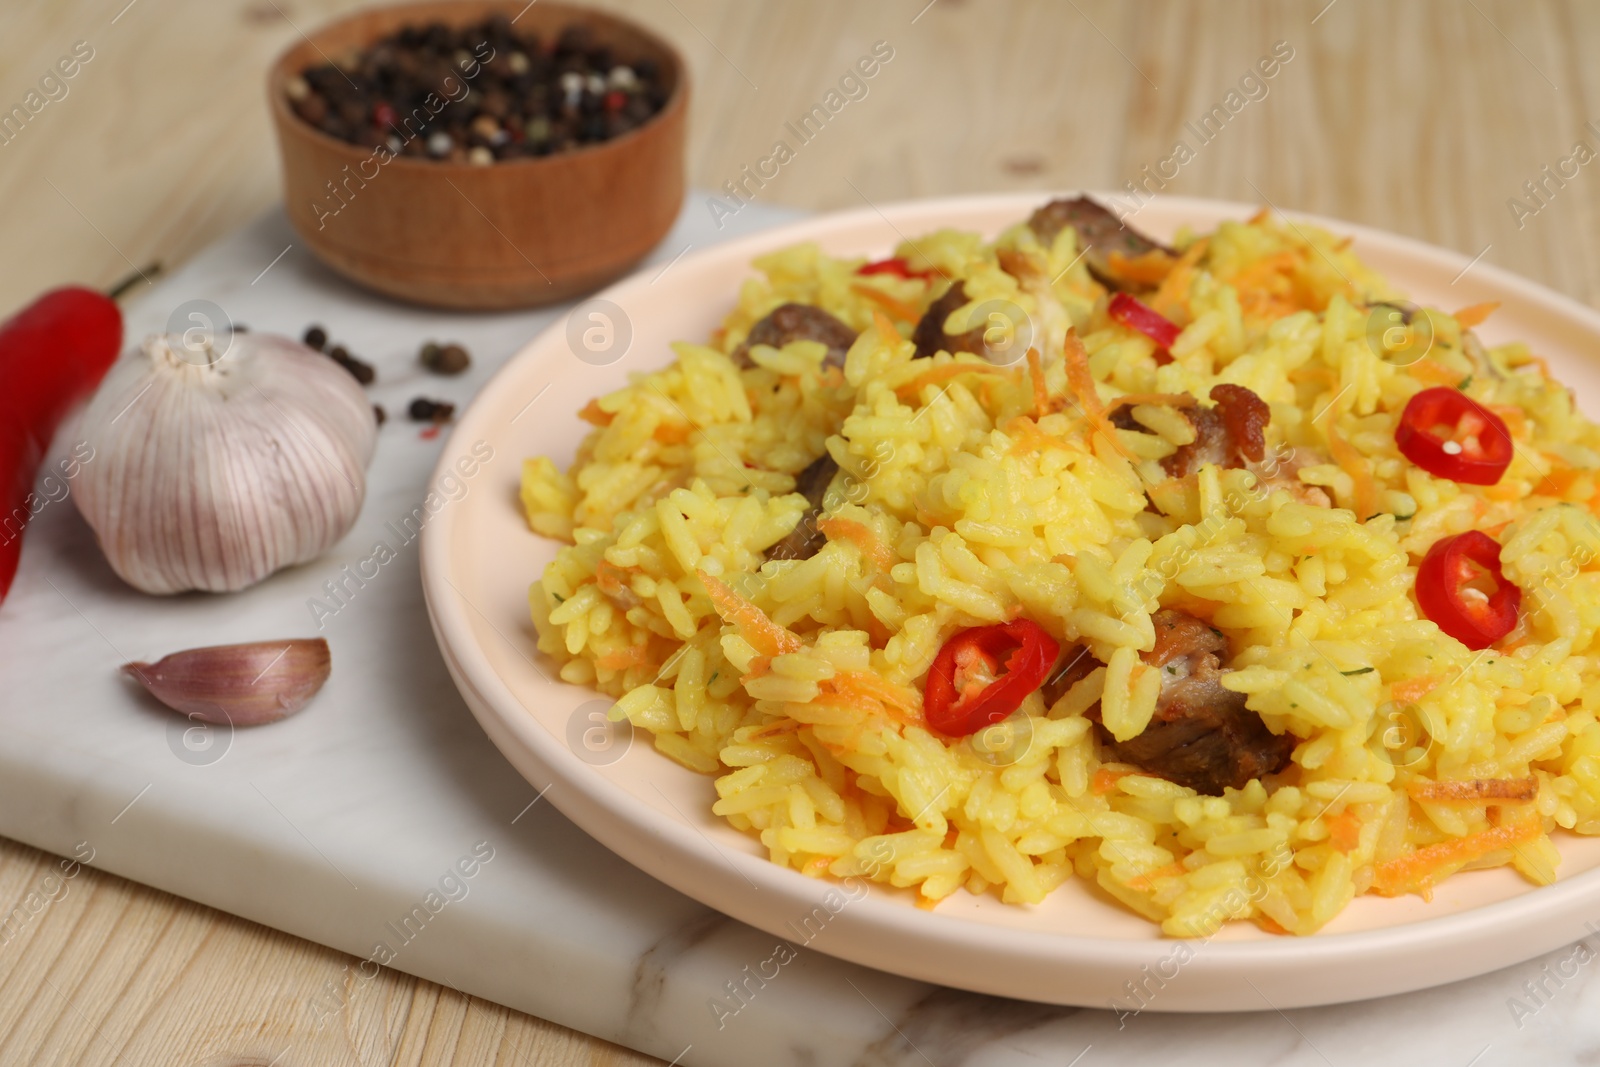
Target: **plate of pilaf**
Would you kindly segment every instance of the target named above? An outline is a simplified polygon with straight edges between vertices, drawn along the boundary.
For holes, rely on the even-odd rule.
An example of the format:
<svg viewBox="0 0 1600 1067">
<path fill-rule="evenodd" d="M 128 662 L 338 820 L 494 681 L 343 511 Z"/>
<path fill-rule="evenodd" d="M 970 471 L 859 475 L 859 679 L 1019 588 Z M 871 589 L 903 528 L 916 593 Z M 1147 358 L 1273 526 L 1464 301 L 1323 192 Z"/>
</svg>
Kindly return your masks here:
<svg viewBox="0 0 1600 1067">
<path fill-rule="evenodd" d="M 1600 430 L 1584 413 L 1600 395 L 1600 315 L 1480 261 L 1358 226 L 1213 201 L 1009 194 L 922 201 L 818 217 L 687 255 L 659 279 L 633 277 L 581 304 L 507 363 L 458 422 L 434 478 L 442 506 L 424 531 L 421 566 L 431 618 L 448 666 L 480 724 L 523 775 L 596 840 L 675 889 L 774 935 L 776 967 L 808 948 L 925 981 L 1041 1002 L 1145 1010 L 1255 1010 L 1358 1000 L 1465 979 L 1577 940 L 1600 903 Z M 455 492 L 465 463 L 487 466 L 491 491 Z"/>
</svg>

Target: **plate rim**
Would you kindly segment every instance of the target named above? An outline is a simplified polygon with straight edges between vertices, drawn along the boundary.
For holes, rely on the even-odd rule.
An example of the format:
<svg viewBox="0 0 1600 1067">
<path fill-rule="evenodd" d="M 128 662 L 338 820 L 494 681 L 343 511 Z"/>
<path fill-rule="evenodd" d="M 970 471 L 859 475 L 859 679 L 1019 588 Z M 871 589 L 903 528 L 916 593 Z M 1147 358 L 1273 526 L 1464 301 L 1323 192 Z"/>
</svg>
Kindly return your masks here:
<svg viewBox="0 0 1600 1067">
<path fill-rule="evenodd" d="M 1449 914 L 1372 929 L 1250 941 L 1169 938 L 1107 938 L 993 925 L 962 916 L 930 913 L 868 895 L 837 912 L 813 947 L 822 953 L 923 981 L 1048 1003 L 1104 1007 L 1105 1003 L 956 976 L 922 966 L 885 964 L 881 946 L 908 938 L 924 948 L 968 955 L 975 940 L 985 942 L 985 954 L 1037 965 L 1113 968 L 1120 977 L 1133 977 L 1170 955 L 1177 944 L 1201 945 L 1188 986 L 1205 984 L 1206 977 L 1274 980 L 1285 972 L 1345 963 L 1390 964 L 1389 980 L 1357 993 L 1287 997 L 1254 1007 L 1297 1007 L 1365 999 L 1473 977 L 1572 942 L 1582 931 L 1552 939 L 1533 932 L 1600 899 L 1600 867 L 1510 897 Z M 449 671 L 481 727 L 512 764 L 588 835 L 641 870 L 695 900 L 778 937 L 775 923 L 743 902 L 744 894 L 723 886 L 729 864 L 765 897 L 773 893 L 794 916 L 809 915 L 840 882 L 814 879 L 750 853 L 722 851 L 692 824 L 667 818 L 596 773 L 528 712 L 473 639 L 469 613 L 477 610 L 450 580 L 448 547 L 455 518 L 447 507 L 421 530 L 420 567 L 429 619 Z M 1016 209 L 1020 215 L 1048 198 L 1076 192 L 1028 191 L 911 199 L 810 216 L 706 247 L 677 265 L 704 259 L 750 258 L 761 252 L 869 223 L 893 227 L 902 216 Z M 1495 266 L 1408 236 L 1305 212 L 1278 213 L 1283 217 L 1386 246 L 1414 257 L 1472 267 L 1480 275 L 1475 285 L 1556 308 L 1600 339 L 1600 313 L 1568 296 Z M 533 337 L 488 380 L 457 420 L 429 480 L 430 492 L 451 468 L 490 394 L 539 358 L 548 338 L 565 331 L 566 313 Z M 1480 966 L 1470 963 L 1441 980 L 1418 982 L 1402 964 L 1416 954 L 1480 941 L 1484 937 L 1520 940 L 1523 947 Z M 1158 196 L 1164 210 L 1201 220 L 1250 217 L 1260 205 L 1209 198 Z M 1250 1006 L 1174 996 L 1143 1011 L 1234 1011 Z M 584 299 L 616 299 L 652 283 L 648 267 Z M 1109 200 L 1117 195 L 1090 190 L 1087 195 Z"/>
</svg>

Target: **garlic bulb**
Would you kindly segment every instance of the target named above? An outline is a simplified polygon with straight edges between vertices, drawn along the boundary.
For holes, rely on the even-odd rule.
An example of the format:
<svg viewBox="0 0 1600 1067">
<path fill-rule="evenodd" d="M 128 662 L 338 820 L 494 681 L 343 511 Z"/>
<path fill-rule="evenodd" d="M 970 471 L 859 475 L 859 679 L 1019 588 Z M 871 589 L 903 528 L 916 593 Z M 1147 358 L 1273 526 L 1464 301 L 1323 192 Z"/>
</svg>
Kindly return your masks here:
<svg viewBox="0 0 1600 1067">
<path fill-rule="evenodd" d="M 280 568 L 316 558 L 349 530 L 359 513 L 376 436 L 373 408 L 352 376 L 327 357 L 286 338 L 244 332 L 219 354 L 208 337 L 198 345 L 177 335 L 149 337 L 139 351 L 116 364 L 85 412 L 79 431 L 95 456 L 76 481 L 74 498 L 116 573 L 139 590 L 166 595 L 187 590 L 234 591 L 254 584 Z"/>
</svg>

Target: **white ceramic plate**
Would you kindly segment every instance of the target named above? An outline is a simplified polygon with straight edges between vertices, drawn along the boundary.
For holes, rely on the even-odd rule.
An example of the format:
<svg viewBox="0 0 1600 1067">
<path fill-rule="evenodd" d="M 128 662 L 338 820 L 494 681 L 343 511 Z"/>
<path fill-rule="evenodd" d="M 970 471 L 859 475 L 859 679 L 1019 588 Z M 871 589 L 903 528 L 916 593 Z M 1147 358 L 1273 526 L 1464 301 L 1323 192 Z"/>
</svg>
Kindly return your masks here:
<svg viewBox="0 0 1600 1067">
<path fill-rule="evenodd" d="M 754 256 L 798 241 L 815 241 L 834 254 L 884 256 L 902 238 L 945 226 L 992 233 L 1028 215 L 1043 195 L 1007 195 L 921 201 L 819 217 L 724 244 L 683 259 L 659 276 L 639 274 L 600 294 L 624 312 L 633 332 L 626 353 L 607 365 L 578 359 L 568 339 L 569 318 L 537 337 L 492 380 L 460 419 L 435 473 L 435 487 L 447 502 L 425 527 L 420 560 L 430 616 L 449 669 L 483 728 L 515 767 L 581 828 L 644 871 L 693 898 L 789 942 L 901 975 L 980 992 L 1069 1005 L 1104 1006 L 1134 982 L 1147 990 L 1150 1010 L 1214 1011 L 1293 1007 L 1354 1000 L 1443 984 L 1521 961 L 1584 936 L 1584 921 L 1600 913 L 1600 841 L 1563 835 L 1561 881 L 1537 890 L 1509 869 L 1467 872 L 1443 883 L 1432 899 L 1360 897 L 1324 931 L 1310 938 L 1273 937 L 1240 922 L 1182 953 L 1154 927 L 1074 878 L 1037 907 L 1017 907 L 959 892 L 931 912 L 914 907 L 910 893 L 875 887 L 850 900 L 837 885 L 770 864 L 758 842 L 712 816 L 713 783 L 658 755 L 644 732 L 606 748 L 596 723 L 611 703 L 592 691 L 554 681 L 554 665 L 535 652 L 526 592 L 558 546 L 528 532 L 516 498 L 520 461 L 543 453 L 565 467 L 588 427 L 575 414 L 590 398 L 624 384 L 628 373 L 666 364 L 670 340 L 706 338 L 726 314 Z M 1355 250 L 1419 302 L 1453 309 L 1493 298 L 1504 305 L 1481 332 L 1489 343 L 1526 339 L 1594 411 L 1600 390 L 1600 314 L 1481 262 L 1459 279 L 1467 258 L 1402 238 L 1334 221 L 1312 220 L 1355 239 Z M 1254 213 L 1250 205 L 1172 198 L 1153 201 L 1134 220 L 1138 227 L 1163 238 L 1185 224 L 1203 229 Z M 494 458 L 471 478 L 442 483 L 445 476 L 488 445 Z"/>
</svg>

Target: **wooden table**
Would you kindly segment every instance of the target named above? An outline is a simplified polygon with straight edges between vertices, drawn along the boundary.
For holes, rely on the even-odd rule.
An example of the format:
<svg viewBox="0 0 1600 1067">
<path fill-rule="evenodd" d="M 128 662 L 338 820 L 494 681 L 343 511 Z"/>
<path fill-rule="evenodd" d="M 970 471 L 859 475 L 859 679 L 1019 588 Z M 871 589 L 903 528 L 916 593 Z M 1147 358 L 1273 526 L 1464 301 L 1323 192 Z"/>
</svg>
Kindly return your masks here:
<svg viewBox="0 0 1600 1067">
<path fill-rule="evenodd" d="M 910 0 L 869 6 L 844 0 L 776 6 L 725 0 L 634 0 L 609 4 L 675 40 L 693 67 L 690 180 L 715 190 L 770 153 L 786 122 L 806 113 L 876 41 L 889 42 L 894 58 L 756 197 L 765 202 L 824 210 L 930 195 L 1017 189 L 1123 188 L 1125 183 L 1342 217 L 1461 250 L 1593 303 L 1600 297 L 1600 164 L 1558 170 L 1580 141 L 1600 150 L 1600 86 L 1583 54 L 1600 42 L 1600 7 L 1572 2 L 1317 0 L 1308 3 Z M 0 224 L 9 254 L 0 266 L 0 307 L 15 308 L 46 287 L 70 280 L 104 286 L 153 259 L 175 265 L 275 202 L 278 170 L 262 94 L 267 62 L 301 32 L 353 4 L 271 0 L 35 0 L 0 15 L 0 108 L 10 109 L 79 40 L 94 51 L 72 80 L 0 152 Z M 110 876 L 87 870 L 21 937 L 0 946 L 0 1063 L 264 1065 L 413 1063 L 644 1064 L 658 1061 L 393 971 L 366 985 L 336 1028 L 315 1032 L 301 1003 L 353 961 L 339 953 Z M 39 884 L 55 858 L 0 840 L 0 913 L 8 912 Z M 1227 97 L 1280 40 L 1276 75 Z M 1180 137 L 1196 152 L 1180 167 L 1168 162 Z M 1211 114 L 1205 144 L 1192 132 Z"/>
</svg>

